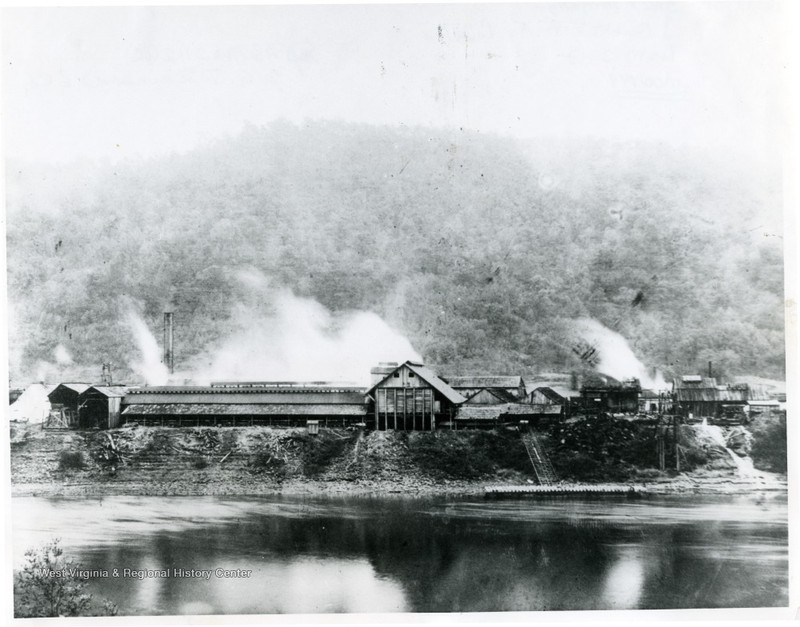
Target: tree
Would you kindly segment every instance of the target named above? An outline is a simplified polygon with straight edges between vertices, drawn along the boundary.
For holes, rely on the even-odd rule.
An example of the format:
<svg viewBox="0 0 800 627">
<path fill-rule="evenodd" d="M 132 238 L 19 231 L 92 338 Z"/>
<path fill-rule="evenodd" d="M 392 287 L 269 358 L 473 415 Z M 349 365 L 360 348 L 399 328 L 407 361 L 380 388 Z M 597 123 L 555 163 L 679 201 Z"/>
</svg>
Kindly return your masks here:
<svg viewBox="0 0 800 627">
<path fill-rule="evenodd" d="M 117 606 L 109 601 L 104 600 L 98 604 L 93 601 L 92 595 L 86 591 L 87 583 L 76 574 L 67 573 L 82 570 L 71 558 L 65 556 L 57 538 L 40 547 L 29 549 L 25 554 L 27 562 L 21 570 L 14 573 L 14 610 L 16 618 L 43 617 L 106 616 L 117 614 Z M 50 573 L 64 573 L 64 576 L 51 576 Z"/>
</svg>

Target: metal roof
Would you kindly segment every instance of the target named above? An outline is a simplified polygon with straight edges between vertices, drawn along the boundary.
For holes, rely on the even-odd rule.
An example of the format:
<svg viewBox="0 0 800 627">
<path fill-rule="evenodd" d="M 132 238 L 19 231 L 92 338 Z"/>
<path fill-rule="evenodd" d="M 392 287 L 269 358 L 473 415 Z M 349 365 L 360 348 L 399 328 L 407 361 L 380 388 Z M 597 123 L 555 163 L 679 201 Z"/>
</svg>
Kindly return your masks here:
<svg viewBox="0 0 800 627">
<path fill-rule="evenodd" d="M 244 405 L 275 404 L 310 405 L 316 404 L 337 405 L 345 404 L 364 405 L 366 398 L 362 390 L 295 390 L 282 388 L 260 389 L 210 389 L 206 388 L 194 389 L 168 389 L 140 388 L 128 392 L 123 400 L 123 404 L 178 404 L 182 403 L 209 404 L 240 404 Z"/>
<path fill-rule="evenodd" d="M 273 393 L 277 392 L 297 394 L 324 393 L 332 394 L 342 392 L 364 393 L 366 388 L 352 386 L 338 387 L 298 384 L 289 384 L 264 385 L 256 387 L 188 386 L 147 386 L 129 390 L 129 394 L 252 394 Z"/>
<path fill-rule="evenodd" d="M 319 416 L 364 416 L 366 412 L 366 405 L 343 405 L 321 404 L 307 405 L 285 404 L 228 404 L 222 403 L 206 404 L 184 403 L 156 403 L 152 404 L 130 404 L 122 411 L 122 415 L 130 416 L 143 415 L 211 416 L 216 415 L 247 415 L 270 416 L 300 415 Z"/>
</svg>

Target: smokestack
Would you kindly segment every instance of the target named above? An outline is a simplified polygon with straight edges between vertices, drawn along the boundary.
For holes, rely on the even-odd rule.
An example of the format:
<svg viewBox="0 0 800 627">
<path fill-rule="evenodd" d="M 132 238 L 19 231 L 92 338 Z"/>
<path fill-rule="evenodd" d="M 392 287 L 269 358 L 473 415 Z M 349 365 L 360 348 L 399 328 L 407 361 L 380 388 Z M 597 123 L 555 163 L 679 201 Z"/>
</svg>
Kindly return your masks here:
<svg viewBox="0 0 800 627">
<path fill-rule="evenodd" d="M 712 378 L 712 361 L 708 361 L 708 377 L 711 378 Z"/>
<path fill-rule="evenodd" d="M 174 329 L 173 312 L 164 312 L 164 357 L 163 362 L 167 368 L 169 374 L 173 374 L 174 370 L 174 354 L 173 349 Z"/>
</svg>

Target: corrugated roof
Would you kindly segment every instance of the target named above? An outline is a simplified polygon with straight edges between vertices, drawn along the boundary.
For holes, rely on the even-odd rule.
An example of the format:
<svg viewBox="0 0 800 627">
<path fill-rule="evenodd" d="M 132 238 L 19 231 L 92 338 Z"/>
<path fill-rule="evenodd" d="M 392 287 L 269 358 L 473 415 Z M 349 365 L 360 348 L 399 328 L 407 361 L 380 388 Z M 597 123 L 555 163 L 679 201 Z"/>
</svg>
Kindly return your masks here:
<svg viewBox="0 0 800 627">
<path fill-rule="evenodd" d="M 519 376 L 514 376 L 476 375 L 468 376 L 452 376 L 442 377 L 453 389 L 465 388 L 519 388 L 523 379 Z"/>
<path fill-rule="evenodd" d="M 329 405 L 348 404 L 362 405 L 367 401 L 363 391 L 320 390 L 297 393 L 291 390 L 277 389 L 242 390 L 222 390 L 210 392 L 206 389 L 200 390 L 182 390 L 177 392 L 170 389 L 154 390 L 150 388 L 142 388 L 137 390 L 130 390 L 125 396 L 123 404 L 160 404 L 183 403 L 206 404 L 239 404 L 246 405 L 269 404 L 289 404 L 304 405 L 325 404 Z"/>
<path fill-rule="evenodd" d="M 679 403 L 682 402 L 715 402 L 719 400 L 718 395 L 718 391 L 715 386 L 711 388 L 679 388 L 674 390 L 675 401 Z"/>
<path fill-rule="evenodd" d="M 322 393 L 332 394 L 340 392 L 355 392 L 364 393 L 367 388 L 359 387 L 338 387 L 307 385 L 268 385 L 257 387 L 233 387 L 191 386 L 147 386 L 129 390 L 129 394 L 238 394 L 283 393 L 301 394 Z"/>
<path fill-rule="evenodd" d="M 392 377 L 393 373 L 403 367 L 407 367 L 419 377 L 424 380 L 449 401 L 454 404 L 458 405 L 464 403 L 466 399 L 428 368 L 414 362 L 408 361 L 395 368 L 377 383 L 368 390 L 365 394 L 370 394 L 386 380 Z"/>
<path fill-rule="evenodd" d="M 185 416 L 236 415 L 281 416 L 288 415 L 331 416 L 365 416 L 367 407 L 363 405 L 336 405 L 324 404 L 306 405 L 284 404 L 223 404 L 166 403 L 162 404 L 130 404 L 122 411 L 122 415 L 130 416 L 141 415 L 172 415 Z"/>
</svg>

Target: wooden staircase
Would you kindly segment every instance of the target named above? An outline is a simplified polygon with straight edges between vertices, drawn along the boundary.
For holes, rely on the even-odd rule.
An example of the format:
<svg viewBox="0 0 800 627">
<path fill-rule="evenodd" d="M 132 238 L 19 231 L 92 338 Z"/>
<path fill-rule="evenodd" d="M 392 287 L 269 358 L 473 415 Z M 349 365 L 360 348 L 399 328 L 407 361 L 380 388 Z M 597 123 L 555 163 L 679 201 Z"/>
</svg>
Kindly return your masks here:
<svg viewBox="0 0 800 627">
<path fill-rule="evenodd" d="M 557 477 L 553 467 L 540 441 L 535 432 L 531 431 L 521 432 L 521 438 L 527 452 L 533 468 L 537 481 L 541 485 L 551 485 L 557 481 Z"/>
</svg>

